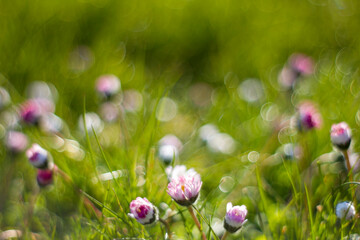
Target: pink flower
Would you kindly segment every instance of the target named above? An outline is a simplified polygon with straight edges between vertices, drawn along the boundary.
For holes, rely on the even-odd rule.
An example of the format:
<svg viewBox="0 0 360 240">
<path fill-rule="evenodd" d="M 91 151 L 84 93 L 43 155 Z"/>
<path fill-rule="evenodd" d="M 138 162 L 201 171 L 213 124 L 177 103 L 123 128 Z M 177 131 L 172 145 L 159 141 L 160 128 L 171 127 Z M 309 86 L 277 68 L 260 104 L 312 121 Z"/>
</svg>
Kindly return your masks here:
<svg viewBox="0 0 360 240">
<path fill-rule="evenodd" d="M 290 57 L 289 61 L 291 68 L 299 74 L 302 75 L 311 75 L 314 71 L 314 62 L 312 58 L 304 54 L 296 53 L 298 54 L 294 54 Z"/>
<path fill-rule="evenodd" d="M 175 165 L 174 167 L 170 166 L 168 166 L 165 170 L 166 173 L 168 177 L 169 181 L 170 181 L 175 178 L 186 175 L 190 175 L 194 176 L 194 175 L 198 174 L 193 168 L 187 169 L 185 165 Z"/>
<path fill-rule="evenodd" d="M 305 102 L 301 103 L 298 108 L 299 117 L 298 121 L 298 125 L 301 131 L 302 130 L 309 130 L 315 128 L 320 128 L 322 124 L 322 119 L 320 114 L 314 105 L 310 102 Z"/>
<path fill-rule="evenodd" d="M 43 114 L 54 111 L 54 105 L 51 101 L 44 99 L 30 99 L 23 103 L 20 110 L 20 114 L 21 118 L 25 123 L 34 125 L 38 124 L 40 119 Z"/>
<path fill-rule="evenodd" d="M 242 226 L 247 220 L 245 219 L 247 214 L 247 209 L 245 205 L 239 206 L 233 206 L 231 202 L 230 201 L 227 205 L 226 210 L 226 215 L 224 221 L 224 227 L 228 232 L 233 233 L 240 229 Z"/>
<path fill-rule="evenodd" d="M 189 206 L 193 204 L 197 199 L 202 185 L 202 182 L 199 174 L 185 174 L 187 175 L 180 176 L 176 178 L 172 178 L 171 182 L 168 184 L 168 188 L 167 192 L 172 198 L 175 201 L 179 204 L 183 206 Z"/>
<path fill-rule="evenodd" d="M 130 203 L 130 212 L 132 213 L 127 214 L 131 217 L 134 218 L 140 223 L 144 225 L 153 223 L 154 222 L 159 219 L 158 218 L 158 212 L 155 206 L 151 203 L 145 198 L 138 197 Z"/>
<path fill-rule="evenodd" d="M 37 144 L 33 144 L 31 148 L 30 148 L 26 151 L 26 155 L 30 161 L 30 162 L 33 166 L 37 168 L 46 169 L 48 166 L 48 152 Z"/>
<path fill-rule="evenodd" d="M 333 124 L 331 128 L 331 131 L 330 135 L 332 144 L 337 147 L 341 150 L 346 150 L 349 148 L 351 141 L 351 130 L 347 124 L 346 122 L 341 122 L 337 124 Z"/>
<path fill-rule="evenodd" d="M 9 131 L 6 136 L 5 140 L 5 144 L 8 149 L 12 152 L 14 153 L 18 153 L 23 152 L 26 148 L 28 144 L 28 140 L 25 134 L 22 133 L 17 131 Z"/>
<path fill-rule="evenodd" d="M 281 71 L 278 77 L 278 81 L 284 89 L 289 89 L 293 88 L 296 81 L 298 77 L 296 72 L 291 68 L 287 66 L 284 66 Z"/>
<path fill-rule="evenodd" d="M 53 180 L 53 171 L 48 169 L 41 170 L 43 169 L 38 169 L 37 176 L 37 182 L 40 187 L 44 187 L 48 185 L 52 184 Z"/>
<path fill-rule="evenodd" d="M 118 92 L 121 87 L 121 84 L 119 79 L 114 75 L 103 75 L 99 77 L 96 82 L 96 89 L 100 95 L 102 95 L 107 98 L 111 97 L 112 96 L 116 93 Z"/>
</svg>

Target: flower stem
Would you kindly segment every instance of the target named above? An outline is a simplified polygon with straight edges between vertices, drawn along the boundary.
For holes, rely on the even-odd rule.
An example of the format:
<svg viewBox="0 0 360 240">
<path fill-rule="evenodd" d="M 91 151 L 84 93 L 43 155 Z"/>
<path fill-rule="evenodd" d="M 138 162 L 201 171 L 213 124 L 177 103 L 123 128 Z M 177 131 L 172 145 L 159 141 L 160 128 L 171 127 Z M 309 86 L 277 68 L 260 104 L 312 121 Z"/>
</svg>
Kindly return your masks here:
<svg viewBox="0 0 360 240">
<path fill-rule="evenodd" d="M 345 158 L 346 164 L 349 174 L 349 181 L 351 182 L 353 181 L 353 177 L 352 170 L 349 158 L 348 152 L 349 151 L 346 150 L 342 151 L 342 152 Z"/>
<path fill-rule="evenodd" d="M 225 231 L 224 235 L 222 236 L 221 240 L 225 240 L 227 237 L 229 233 L 228 231 Z"/>
<path fill-rule="evenodd" d="M 353 175 L 351 166 L 349 157 L 348 150 L 343 150 L 342 152 L 344 156 L 346 163 L 347 168 L 348 170 L 349 182 L 353 182 Z M 352 191 L 352 196 L 354 205 L 356 208 L 357 203 L 356 202 L 356 193 L 354 188 Z"/>
<path fill-rule="evenodd" d="M 168 239 L 169 239 L 171 240 L 172 238 L 171 232 L 169 224 L 166 220 L 159 218 L 159 220 L 165 227 L 166 231 L 168 235 Z"/>
<path fill-rule="evenodd" d="M 188 211 L 189 209 L 190 214 L 192 217 L 195 223 L 195 224 L 198 228 L 202 236 L 202 238 L 203 240 L 207 240 L 205 233 L 202 230 L 202 229 L 201 225 L 199 221 L 195 215 L 194 211 L 193 210 L 192 206 L 188 206 Z"/>
</svg>

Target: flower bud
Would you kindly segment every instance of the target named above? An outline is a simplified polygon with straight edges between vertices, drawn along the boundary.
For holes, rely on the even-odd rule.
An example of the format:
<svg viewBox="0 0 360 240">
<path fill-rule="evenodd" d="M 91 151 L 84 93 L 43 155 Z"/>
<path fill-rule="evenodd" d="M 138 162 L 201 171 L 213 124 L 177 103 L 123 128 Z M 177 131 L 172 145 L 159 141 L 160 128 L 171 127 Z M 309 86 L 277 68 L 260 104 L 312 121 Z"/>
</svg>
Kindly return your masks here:
<svg viewBox="0 0 360 240">
<path fill-rule="evenodd" d="M 245 205 L 237 206 L 233 206 L 231 202 L 230 201 L 227 205 L 226 210 L 226 215 L 224 221 L 224 227 L 228 232 L 233 233 L 234 233 L 242 227 L 242 226 L 247 220 L 245 219 L 247 214 L 247 210 Z"/>
<path fill-rule="evenodd" d="M 290 67 L 298 74 L 301 75 L 306 75 L 304 76 L 311 75 L 314 71 L 314 62 L 312 58 L 304 54 L 298 53 L 292 55 L 289 60 Z"/>
<path fill-rule="evenodd" d="M 158 220 L 158 211 L 156 207 L 145 198 L 138 197 L 130 203 L 130 212 L 132 213 L 127 214 L 131 217 L 134 218 L 140 223 L 144 225 L 145 225 L 153 223 Z"/>
<path fill-rule="evenodd" d="M 353 206 L 352 202 L 344 201 L 346 202 L 341 202 L 336 205 L 336 210 L 335 208 L 336 216 L 341 219 L 347 218 L 345 219 L 348 220 L 349 220 L 354 217 L 356 213 L 354 205 Z"/>
<path fill-rule="evenodd" d="M 306 130 L 310 130 L 314 128 L 320 128 L 322 123 L 322 119 L 320 114 L 314 105 L 310 102 L 304 102 L 299 105 L 298 110 L 298 115 L 299 113 L 298 120 L 298 126 L 301 131 Z"/>
<path fill-rule="evenodd" d="M 48 152 L 37 144 L 33 144 L 31 148 L 30 148 L 26 151 L 26 155 L 30 161 L 30 162 L 33 166 L 37 168 L 44 169 L 48 168 Z"/>
<path fill-rule="evenodd" d="M 341 150 L 346 150 L 349 148 L 351 141 L 351 130 L 347 124 L 348 123 L 342 122 L 341 123 L 335 124 L 333 124 L 331 128 L 331 132 L 330 137 L 331 135 L 331 140 L 332 144 Z"/>
<path fill-rule="evenodd" d="M 38 169 L 37 176 L 37 182 L 40 187 L 44 187 L 49 185 L 52 184 L 53 180 L 53 170 L 45 169 Z"/>
<path fill-rule="evenodd" d="M 21 106 L 21 109 L 20 114 L 22 121 L 28 124 L 37 124 L 39 120 L 42 113 L 41 114 L 41 109 L 39 105 L 34 101 L 30 100 L 26 102 Z"/>
<path fill-rule="evenodd" d="M 54 103 L 46 99 L 30 99 L 23 103 L 20 110 L 20 114 L 21 118 L 24 122 L 28 124 L 35 125 L 39 124 L 40 119 L 44 114 L 49 112 L 53 112 L 55 108 Z"/>
<path fill-rule="evenodd" d="M 180 205 L 185 206 L 189 206 L 193 204 L 197 199 L 202 185 L 202 182 L 199 174 L 190 175 L 192 174 L 186 174 L 188 175 L 184 175 L 177 178 L 173 178 L 169 184 L 168 183 L 168 188 L 167 192 L 172 198 L 175 201 Z"/>
<path fill-rule="evenodd" d="M 160 139 L 159 144 L 158 156 L 163 163 L 167 165 L 171 163 L 173 160 L 178 158 L 179 154 L 181 151 L 183 146 L 181 141 L 174 135 L 170 134 L 169 134 Z"/>
<path fill-rule="evenodd" d="M 111 97 L 118 92 L 121 87 L 121 84 L 119 79 L 114 75 L 103 75 L 99 77 L 96 82 L 96 89 L 98 93 L 106 98 L 110 98 Z"/>
<path fill-rule="evenodd" d="M 159 154 L 158 152 L 159 157 L 162 161 L 163 163 L 167 165 L 171 163 L 172 161 L 178 157 L 178 152 L 176 148 L 172 145 L 163 145 L 159 147 Z"/>
</svg>

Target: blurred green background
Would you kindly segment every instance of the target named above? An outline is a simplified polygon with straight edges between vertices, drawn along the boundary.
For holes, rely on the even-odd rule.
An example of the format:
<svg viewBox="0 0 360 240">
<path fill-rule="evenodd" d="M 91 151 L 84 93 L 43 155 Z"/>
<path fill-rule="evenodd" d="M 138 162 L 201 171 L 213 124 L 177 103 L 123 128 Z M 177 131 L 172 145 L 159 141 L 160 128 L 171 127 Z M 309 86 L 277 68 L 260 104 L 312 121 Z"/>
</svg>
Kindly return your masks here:
<svg viewBox="0 0 360 240">
<path fill-rule="evenodd" d="M 51 83 L 57 88 L 59 95 L 56 114 L 63 118 L 72 130 L 76 129 L 79 117 L 83 112 L 85 98 L 87 111 L 98 111 L 99 99 L 94 89 L 96 78 L 103 74 L 113 73 L 120 78 L 123 90 L 136 89 L 142 94 L 143 105 L 138 113 L 127 113 L 124 120 L 131 139 L 128 147 L 116 133 L 124 134 L 124 124 L 107 126 L 99 137 L 113 169 L 127 169 L 129 173 L 119 189 L 114 183 L 115 195 L 105 185 L 99 186 L 89 181 L 96 171 L 101 172 L 108 170 L 93 136 L 90 138 L 94 153 L 90 153 L 85 137 L 77 138 L 86 152 L 85 164 L 81 164 L 52 149 L 55 161 L 82 187 L 96 198 L 106 202 L 125 217 L 128 210 L 125 203 L 121 212 L 115 196 L 120 196 L 129 201 L 139 195 L 146 196 L 156 204 L 164 201 L 170 205 L 171 201 L 165 192 L 166 178 L 159 164 L 155 164 L 153 172 L 155 182 L 137 186 L 136 177 L 142 176 L 134 164 L 144 165 L 161 137 L 169 133 L 177 135 L 185 144 L 178 163 L 193 167 L 202 175 L 206 209 L 219 219 L 224 216 L 226 201 L 232 200 L 236 204 L 247 204 L 249 211 L 248 237 L 252 236 L 279 239 L 284 226 L 288 226 L 288 239 L 303 238 L 310 228 L 296 229 L 307 220 L 296 221 L 294 206 L 286 208 L 291 190 L 291 185 L 282 167 L 270 165 L 261 170 L 270 187 L 266 187 L 268 202 L 260 198 L 249 155 L 253 150 L 257 160 L 269 138 L 271 143 L 266 156 L 273 154 L 282 143 L 297 142 L 296 134 L 286 133 L 272 140 L 273 120 L 283 113 L 290 115 L 294 113 L 294 107 L 301 99 L 311 99 L 317 103 L 324 120 L 322 130 L 303 136 L 309 144 L 311 161 L 332 149 L 329 139 L 329 129 L 333 122 L 347 121 L 353 129 L 355 143 L 358 138 L 360 87 L 358 67 L 360 60 L 360 2 L 353 0 L 206 0 L 130 0 L 48 1 L 0 0 L 0 83 L 10 91 L 14 103 L 21 103 L 25 98 L 26 86 L 33 81 L 43 81 Z M 82 211 L 76 195 L 59 181 L 54 188 L 40 197 L 32 229 L 60 239 L 66 236 L 98 239 L 98 231 L 107 233 L 108 238 L 119 236 L 141 236 L 145 230 L 139 226 L 126 235 L 121 222 L 113 228 L 93 222 L 82 216 L 75 216 L 73 208 Z M 279 87 L 278 74 L 290 55 L 297 52 L 305 53 L 315 60 L 315 74 L 302 82 L 290 98 Z M 20 166 L 18 173 L 10 185 L 18 187 L 23 203 L 9 207 L 0 217 L 1 227 L 24 226 L 19 221 L 24 218 L 20 211 L 27 206 L 34 187 L 34 170 L 29 166 Z M 198 128 L 205 123 L 215 123 L 221 132 L 229 134 L 236 143 L 236 150 L 229 155 L 210 152 L 197 140 Z M 177 115 L 172 120 L 158 123 L 153 116 L 157 100 L 165 94 L 177 103 Z M 251 103 L 240 97 L 238 86 L 247 78 L 260 79 L 263 89 L 263 98 Z M 314 198 L 313 210 L 329 192 L 338 172 L 329 177 L 316 179 L 311 194 Z M 319 236 L 326 239 L 325 229 L 331 229 L 335 235 L 333 205 L 327 201 L 325 207 L 331 214 L 324 228 L 322 214 L 315 218 Z M 198 83 L 205 84 L 205 104 L 194 104 L 194 87 Z M 219 191 L 218 187 L 223 176 L 230 176 L 233 182 L 231 190 Z M 39 142 L 49 148 L 47 140 L 32 130 L 26 131 L 34 142 Z M 154 236 L 159 236 L 160 229 L 148 230 Z M 347 192 L 333 198 L 346 200 Z M 269 120 L 263 115 L 268 113 L 276 115 Z M 94 154 L 97 168 L 90 162 Z M 63 221 L 62 216 L 70 217 L 71 221 Z M 75 131 L 66 137 L 79 136 Z M 17 193 L 13 193 L 12 204 L 17 198 Z M 6 166 L 4 149 L 2 166 Z M 81 232 L 81 227 L 87 228 L 90 232 Z M 273 210 L 273 216 L 263 214 Z M 270 107 L 275 107 L 275 113 L 270 111 Z"/>
</svg>

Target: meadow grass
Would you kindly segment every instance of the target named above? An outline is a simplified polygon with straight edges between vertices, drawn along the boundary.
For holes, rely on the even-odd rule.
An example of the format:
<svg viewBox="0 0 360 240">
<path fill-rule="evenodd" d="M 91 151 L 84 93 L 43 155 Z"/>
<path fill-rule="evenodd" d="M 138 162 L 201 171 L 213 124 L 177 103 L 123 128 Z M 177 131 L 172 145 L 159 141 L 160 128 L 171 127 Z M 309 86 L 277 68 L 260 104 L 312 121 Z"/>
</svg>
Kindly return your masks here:
<svg viewBox="0 0 360 240">
<path fill-rule="evenodd" d="M 1 111 L 0 136 L 5 139 L 7 128 L 6 113 L 26 101 L 26 86 L 35 81 L 42 81 L 52 84 L 57 90 L 56 115 L 62 118 L 65 124 L 60 134 L 44 133 L 35 126 L 17 125 L 16 129 L 25 133 L 31 143 L 37 143 L 50 152 L 55 164 L 70 178 L 55 175 L 52 186 L 40 189 L 36 182 L 36 171 L 23 154 L 10 154 L 4 143 L 0 147 L 0 231 L 19 230 L 24 239 L 154 239 L 164 239 L 167 230 L 164 224 L 143 225 L 128 216 L 130 202 L 137 197 L 145 197 L 158 208 L 160 217 L 168 223 L 174 239 L 200 239 L 200 234 L 186 207 L 176 204 L 167 193 L 168 177 L 165 171 L 166 167 L 159 157 L 159 140 L 167 134 L 174 134 L 183 142 L 183 149 L 170 165 L 185 165 L 200 173 L 203 184 L 194 210 L 207 239 L 220 239 L 223 233 L 223 223 L 227 202 L 248 207 L 247 221 L 238 233 L 229 235 L 228 239 L 355 239 L 359 231 L 358 214 L 350 220 L 340 220 L 335 213 L 337 202 L 352 201 L 358 211 L 358 175 L 354 168 L 351 182 L 341 153 L 333 148 L 330 139 L 331 124 L 346 121 L 352 130 L 351 152 L 359 152 L 360 86 L 358 69 L 360 45 L 359 2 L 348 0 L 271 1 L 267 0 L 242 1 L 228 0 L 220 1 L 180 0 L 116 1 L 112 0 L 44 1 L 0 0 L 0 24 L 2 33 L 0 39 L 0 85 L 10 93 L 12 104 Z M 102 74 L 115 74 L 121 81 L 119 117 L 111 123 L 105 123 L 101 132 L 86 124 L 86 113 L 99 111 L 102 100 L 95 91 L 95 81 Z M 278 82 L 279 73 L 292 54 L 298 52 L 306 54 L 314 60 L 314 73 L 299 80 L 293 90 L 284 91 Z M 300 132 L 286 121 L 296 114 L 296 108 L 303 100 L 310 100 L 317 106 L 322 117 L 321 128 Z M 229 138 L 224 146 L 224 139 L 213 146 L 201 140 L 199 128 L 206 124 L 213 124 Z M 135 90 L 141 100 L 136 110 L 126 110 L 123 99 L 127 90 Z M 299 146 L 303 150 L 300 157 L 285 157 L 283 146 L 289 143 Z M 113 180 L 103 181 L 99 176 L 110 171 Z M 164 99 L 171 99 L 170 109 L 164 103 Z M 174 109 L 175 115 L 164 120 Z M 87 131 L 78 130 L 81 123 Z M 234 149 L 226 149 L 233 143 Z M 94 207 L 102 212 L 99 216 Z"/>
</svg>

